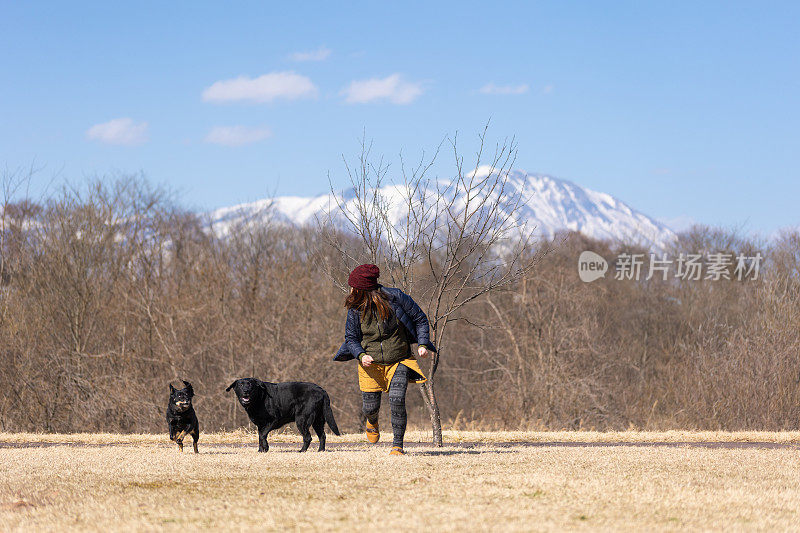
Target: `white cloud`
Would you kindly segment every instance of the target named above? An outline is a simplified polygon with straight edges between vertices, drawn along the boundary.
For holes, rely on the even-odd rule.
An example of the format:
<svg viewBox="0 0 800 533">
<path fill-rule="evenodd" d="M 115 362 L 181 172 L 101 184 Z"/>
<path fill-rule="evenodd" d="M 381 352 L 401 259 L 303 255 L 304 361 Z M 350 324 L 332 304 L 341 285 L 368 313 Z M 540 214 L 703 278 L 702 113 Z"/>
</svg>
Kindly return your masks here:
<svg viewBox="0 0 800 533">
<path fill-rule="evenodd" d="M 142 144 L 147 141 L 147 136 L 148 122 L 142 122 L 136 123 L 130 118 L 117 118 L 104 123 L 94 125 L 87 130 L 86 137 L 91 140 L 96 140 L 104 143 L 118 145 L 126 145 L 130 146 Z"/>
<path fill-rule="evenodd" d="M 346 97 L 346 103 L 366 103 L 385 100 L 395 104 L 409 104 L 424 92 L 421 83 L 408 82 L 403 80 L 400 74 L 393 74 L 385 78 L 376 78 L 354 81 L 340 93 Z"/>
<path fill-rule="evenodd" d="M 479 92 L 484 94 L 505 95 L 517 95 L 526 93 L 530 90 L 528 84 L 512 85 L 496 85 L 493 83 L 489 83 L 480 88 Z"/>
<path fill-rule="evenodd" d="M 271 136 L 271 131 L 266 128 L 252 128 L 236 125 L 238 126 L 217 126 L 211 129 L 204 139 L 206 143 L 216 144 L 226 146 L 239 146 L 253 143 L 261 141 Z"/>
<path fill-rule="evenodd" d="M 331 55 L 331 50 L 324 46 L 322 46 L 315 50 L 303 52 L 296 52 L 289 55 L 291 60 L 300 62 L 315 61 L 323 61 Z"/>
<path fill-rule="evenodd" d="M 203 91 L 202 97 L 204 101 L 220 102 L 229 101 L 248 101 L 260 103 L 270 102 L 281 98 L 292 100 L 304 97 L 314 97 L 317 93 L 317 88 L 308 77 L 290 71 L 269 73 L 255 78 L 251 78 L 244 76 L 232 79 L 218 81 Z"/>
<path fill-rule="evenodd" d="M 544 94 L 548 94 L 552 93 L 555 87 L 551 84 L 550 84 L 543 86 L 542 93 Z"/>
</svg>

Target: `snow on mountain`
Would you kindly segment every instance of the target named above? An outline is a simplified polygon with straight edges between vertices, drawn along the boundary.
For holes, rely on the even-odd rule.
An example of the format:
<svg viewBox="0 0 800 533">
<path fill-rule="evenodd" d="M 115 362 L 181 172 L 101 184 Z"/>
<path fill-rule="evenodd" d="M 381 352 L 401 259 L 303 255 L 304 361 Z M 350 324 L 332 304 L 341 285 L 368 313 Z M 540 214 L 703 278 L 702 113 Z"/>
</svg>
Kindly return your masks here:
<svg viewBox="0 0 800 533">
<path fill-rule="evenodd" d="M 592 238 L 639 244 L 655 250 L 662 249 L 675 239 L 675 233 L 662 223 L 634 209 L 611 195 L 587 189 L 572 182 L 540 174 L 530 174 L 520 169 L 509 172 L 509 180 L 506 189 L 511 196 L 520 191 L 525 199 L 511 214 L 516 224 L 535 237 L 549 238 L 560 230 L 574 230 Z M 246 218 L 257 220 L 269 210 L 281 221 L 297 225 L 313 224 L 330 212 L 335 214 L 338 210 L 336 197 L 329 193 L 311 197 L 285 196 L 219 209 L 211 213 L 212 229 L 218 234 L 225 235 L 235 223 Z M 403 215 L 405 191 L 399 186 L 385 186 L 379 191 L 381 198 L 389 205 L 391 223 L 397 223 Z M 338 199 L 349 210 L 353 209 L 353 191 L 345 191 Z M 482 167 L 475 171 L 479 177 L 488 173 L 490 169 Z M 462 202 L 464 198 L 456 198 L 457 202 Z M 459 191 L 451 191 L 457 196 Z"/>
</svg>

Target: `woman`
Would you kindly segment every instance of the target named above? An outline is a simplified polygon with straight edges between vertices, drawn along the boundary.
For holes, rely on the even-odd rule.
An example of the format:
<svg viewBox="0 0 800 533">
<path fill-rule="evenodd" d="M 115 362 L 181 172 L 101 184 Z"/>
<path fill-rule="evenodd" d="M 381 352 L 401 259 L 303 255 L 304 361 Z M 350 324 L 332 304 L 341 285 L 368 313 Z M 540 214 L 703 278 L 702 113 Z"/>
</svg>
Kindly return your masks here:
<svg viewBox="0 0 800 533">
<path fill-rule="evenodd" d="M 403 442 L 407 421 L 405 398 L 408 382 L 422 383 L 426 380 L 411 350 L 411 344 L 418 344 L 419 357 L 428 357 L 435 348 L 430 342 L 428 319 L 418 305 L 407 295 L 398 289 L 382 287 L 378 282 L 379 269 L 376 265 L 366 264 L 355 268 L 347 279 L 351 290 L 345 301 L 345 306 L 348 310 L 345 328 L 345 341 L 333 359 L 343 362 L 357 357 L 359 364 L 358 371 L 359 387 L 362 392 L 363 410 L 366 420 L 366 437 L 371 444 L 379 441 L 378 417 L 382 392 L 388 392 L 393 433 L 392 455 L 404 455 Z"/>
</svg>

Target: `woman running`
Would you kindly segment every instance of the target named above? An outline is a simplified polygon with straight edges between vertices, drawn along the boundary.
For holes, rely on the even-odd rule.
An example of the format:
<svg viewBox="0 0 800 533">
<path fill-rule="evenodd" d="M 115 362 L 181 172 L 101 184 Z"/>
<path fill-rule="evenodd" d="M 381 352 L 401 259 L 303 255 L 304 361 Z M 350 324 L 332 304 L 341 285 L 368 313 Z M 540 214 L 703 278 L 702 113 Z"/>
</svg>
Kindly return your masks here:
<svg viewBox="0 0 800 533">
<path fill-rule="evenodd" d="M 430 341 L 428 319 L 419 306 L 407 295 L 397 288 L 382 287 L 378 282 L 380 271 L 376 265 L 366 264 L 356 268 L 349 274 L 348 283 L 351 290 L 345 301 L 347 312 L 344 343 L 336 354 L 335 361 L 344 361 L 357 358 L 359 363 L 358 370 L 359 387 L 362 392 L 363 412 L 366 418 L 366 438 L 371 443 L 377 443 L 380 437 L 378 418 L 382 392 L 388 392 L 393 433 L 392 455 L 404 455 L 403 442 L 407 421 L 405 399 L 408 382 L 422 383 L 426 380 L 411 350 L 411 344 L 417 344 L 419 357 L 428 357 L 435 348 Z"/>
</svg>

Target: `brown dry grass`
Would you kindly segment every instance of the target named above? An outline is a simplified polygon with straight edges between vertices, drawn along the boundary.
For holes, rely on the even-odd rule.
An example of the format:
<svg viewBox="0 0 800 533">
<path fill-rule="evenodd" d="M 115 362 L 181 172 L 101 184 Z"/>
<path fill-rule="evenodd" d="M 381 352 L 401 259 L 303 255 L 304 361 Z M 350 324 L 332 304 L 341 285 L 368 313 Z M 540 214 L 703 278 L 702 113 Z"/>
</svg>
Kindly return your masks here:
<svg viewBox="0 0 800 533">
<path fill-rule="evenodd" d="M 297 454 L 284 447 L 258 455 L 252 435 L 244 433 L 204 436 L 200 455 L 180 454 L 160 435 L 123 436 L 0 436 L 3 443 L 43 441 L 78 443 L 35 448 L 0 448 L 0 530 L 93 530 L 218 529 L 425 530 L 702 529 L 795 529 L 800 521 L 798 510 L 800 465 L 797 449 L 730 449 L 630 447 L 499 447 L 488 440 L 509 441 L 516 434 L 482 435 L 486 443 L 474 449 L 414 447 L 406 457 L 389 457 L 386 448 L 352 445 L 322 454 Z M 712 434 L 730 441 L 796 442 L 797 434 Z M 582 433 L 528 434 L 549 441 L 602 440 L 604 434 Z M 698 433 L 654 434 L 625 432 L 615 436 L 640 441 L 658 441 L 671 434 L 675 441 L 685 441 Z M 292 434 L 270 440 L 295 441 Z M 358 441 L 358 435 L 330 441 Z M 232 442 L 249 444 L 246 448 L 224 445 Z"/>
<path fill-rule="evenodd" d="M 767 431 L 690 431 L 686 430 L 654 431 L 479 431 L 445 430 L 443 434 L 445 442 L 511 443 L 516 442 L 579 442 L 594 443 L 598 442 L 621 443 L 665 442 L 670 443 L 693 442 L 762 442 L 784 444 L 800 444 L 800 431 L 771 432 Z M 167 440 L 166 434 L 71 433 L 67 434 L 49 433 L 0 433 L 0 443 L 25 443 L 116 444 L 163 445 Z M 234 431 L 201 434 L 201 442 L 211 444 L 235 444 L 256 442 L 255 430 L 242 428 Z M 296 431 L 291 425 L 270 434 L 270 443 L 302 442 Z M 406 434 L 406 442 L 428 443 L 431 439 L 430 430 L 409 430 Z M 362 434 L 346 434 L 339 436 L 328 434 L 328 443 L 359 443 L 363 441 Z"/>
</svg>

